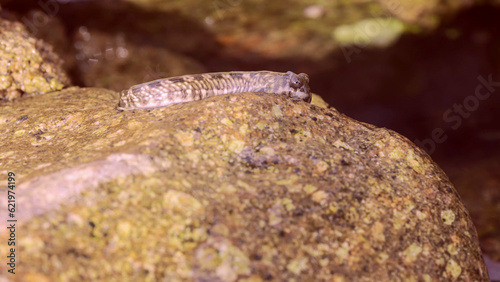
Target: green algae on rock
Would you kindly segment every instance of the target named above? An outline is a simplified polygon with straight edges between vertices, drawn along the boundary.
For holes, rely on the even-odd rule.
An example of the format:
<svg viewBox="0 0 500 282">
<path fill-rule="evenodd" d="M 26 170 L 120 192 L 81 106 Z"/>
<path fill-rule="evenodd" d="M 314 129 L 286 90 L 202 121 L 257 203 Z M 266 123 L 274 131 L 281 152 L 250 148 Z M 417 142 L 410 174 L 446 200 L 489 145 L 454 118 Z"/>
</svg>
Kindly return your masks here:
<svg viewBox="0 0 500 282">
<path fill-rule="evenodd" d="M 349 25 L 343 25 L 336 27 L 332 33 L 334 39 L 342 45 L 354 45 L 366 47 L 378 47 L 382 48 L 390 45 L 396 41 L 404 31 L 405 27 L 401 21 L 392 18 L 388 19 L 384 18 L 374 18 L 370 19 L 366 19 Z M 378 32 L 368 32 L 373 26 L 377 26 Z"/>
<path fill-rule="evenodd" d="M 18 202 L 26 207 L 20 224 L 24 235 L 19 237 L 19 252 L 23 254 L 23 269 L 19 276 L 50 280 L 93 280 L 124 279 L 186 281 L 336 280 L 340 281 L 437 280 L 487 281 L 487 275 L 472 222 L 458 195 L 446 176 L 424 152 L 395 132 L 355 121 L 332 109 L 327 109 L 276 95 L 249 93 L 221 96 L 160 109 L 118 112 L 115 108 L 117 100 L 116 93 L 102 90 L 73 88 L 14 102 L 0 116 L 1 143 L 7 147 L 0 161 L 19 175 Z M 1 201 L 0 211 L 3 219 L 6 208 Z M 0 256 L 4 256 L 6 248 L 0 248 Z"/>
<path fill-rule="evenodd" d="M 43 41 L 32 37 L 23 25 L 17 22 L 0 19 L 0 99 L 8 100 L 12 100 L 19 97 L 25 93 L 30 94 L 40 94 L 62 89 L 65 86 L 69 85 L 69 80 L 62 68 L 62 62 L 56 54 L 52 51 L 52 47 Z"/>
</svg>

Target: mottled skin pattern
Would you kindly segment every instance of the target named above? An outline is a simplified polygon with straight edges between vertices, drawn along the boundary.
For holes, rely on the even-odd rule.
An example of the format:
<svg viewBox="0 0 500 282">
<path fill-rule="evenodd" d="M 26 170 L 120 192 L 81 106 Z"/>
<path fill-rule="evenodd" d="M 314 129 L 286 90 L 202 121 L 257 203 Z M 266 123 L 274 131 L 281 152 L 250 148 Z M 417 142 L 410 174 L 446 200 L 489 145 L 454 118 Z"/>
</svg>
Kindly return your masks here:
<svg viewBox="0 0 500 282">
<path fill-rule="evenodd" d="M 164 107 L 172 104 L 189 102 L 203 99 L 217 95 L 251 92 L 259 92 L 279 94 L 292 98 L 301 99 L 307 102 L 311 102 L 311 95 L 308 83 L 310 78 L 304 73 L 296 74 L 290 71 L 284 73 L 265 71 L 258 71 L 254 72 L 229 72 L 211 73 L 195 75 L 188 75 L 157 80 L 133 86 L 129 89 L 121 92 L 118 110 L 150 109 L 160 107 Z"/>
</svg>

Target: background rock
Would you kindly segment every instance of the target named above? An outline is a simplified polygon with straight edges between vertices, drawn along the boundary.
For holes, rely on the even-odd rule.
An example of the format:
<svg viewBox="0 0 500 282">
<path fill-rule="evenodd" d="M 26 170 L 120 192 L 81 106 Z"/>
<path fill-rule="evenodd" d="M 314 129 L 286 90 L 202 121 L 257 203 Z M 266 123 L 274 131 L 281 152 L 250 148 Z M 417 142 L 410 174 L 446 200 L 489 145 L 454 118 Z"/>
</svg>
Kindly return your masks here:
<svg viewBox="0 0 500 282">
<path fill-rule="evenodd" d="M 200 101 L 147 111 L 116 111 L 116 92 L 74 88 L 4 105 L 0 119 L 1 143 L 7 144 L 0 161 L 17 174 L 20 227 L 24 235 L 19 237 L 19 254 L 23 255 L 22 275 L 39 279 L 103 279 L 118 278 L 233 281 L 245 278 L 259 281 L 268 279 L 285 280 L 357 279 L 376 280 L 401 279 L 426 280 L 488 280 L 473 224 L 453 186 L 445 175 L 424 152 L 395 132 L 355 121 L 337 112 L 280 96 L 254 93 L 220 96 Z M 0 207 L 3 219 L 7 209 L 3 200 Z M 0 256 L 6 256 L 4 248 L 0 248 Z"/>
<path fill-rule="evenodd" d="M 58 56 L 52 51 L 52 47 L 41 40 L 31 36 L 21 23 L 0 19 L 0 99 L 11 100 L 19 97 L 23 94 L 39 94 L 62 89 L 65 86 L 69 85 L 69 80 L 65 72 L 62 68 L 62 62 Z"/>
</svg>

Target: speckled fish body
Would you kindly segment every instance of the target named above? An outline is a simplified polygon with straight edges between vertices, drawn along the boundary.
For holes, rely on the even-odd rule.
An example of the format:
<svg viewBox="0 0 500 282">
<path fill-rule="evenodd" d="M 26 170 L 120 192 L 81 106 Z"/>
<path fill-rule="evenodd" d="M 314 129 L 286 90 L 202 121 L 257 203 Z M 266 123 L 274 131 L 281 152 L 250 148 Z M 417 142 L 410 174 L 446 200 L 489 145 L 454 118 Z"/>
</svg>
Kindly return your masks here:
<svg viewBox="0 0 500 282">
<path fill-rule="evenodd" d="M 145 109 L 149 109 L 168 106 L 172 104 L 189 102 L 199 100 L 218 95 L 251 92 L 261 92 L 278 94 L 297 99 L 301 99 L 307 102 L 311 102 L 311 95 L 308 83 L 309 81 L 307 74 L 296 74 L 291 71 L 284 73 L 265 71 L 257 71 L 255 72 L 225 72 L 190 75 L 161 79 L 133 86 L 129 89 L 121 92 L 118 109 L 124 110 Z"/>
</svg>

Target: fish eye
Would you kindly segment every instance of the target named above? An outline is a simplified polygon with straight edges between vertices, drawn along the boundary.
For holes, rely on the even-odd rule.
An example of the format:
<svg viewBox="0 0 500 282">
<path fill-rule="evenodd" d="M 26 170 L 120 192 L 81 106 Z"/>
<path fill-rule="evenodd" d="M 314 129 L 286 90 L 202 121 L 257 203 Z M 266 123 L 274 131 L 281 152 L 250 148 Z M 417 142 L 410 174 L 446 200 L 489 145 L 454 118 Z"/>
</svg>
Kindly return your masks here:
<svg viewBox="0 0 500 282">
<path fill-rule="evenodd" d="M 291 77 L 290 82 L 290 87 L 295 88 L 293 89 L 297 89 L 300 88 L 303 84 L 301 80 L 299 79 L 297 75 L 295 75 Z"/>
</svg>

